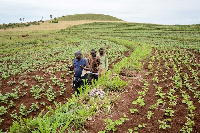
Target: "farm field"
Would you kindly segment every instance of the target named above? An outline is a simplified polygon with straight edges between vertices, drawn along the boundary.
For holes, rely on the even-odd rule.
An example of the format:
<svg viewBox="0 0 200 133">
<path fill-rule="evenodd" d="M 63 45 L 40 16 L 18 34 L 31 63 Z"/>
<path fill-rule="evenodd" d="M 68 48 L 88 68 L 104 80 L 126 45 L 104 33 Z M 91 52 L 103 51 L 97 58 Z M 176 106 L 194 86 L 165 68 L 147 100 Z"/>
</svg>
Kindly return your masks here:
<svg viewBox="0 0 200 133">
<path fill-rule="evenodd" d="M 200 25 L 165 25 L 130 23 L 108 22 L 94 22 L 78 25 L 61 30 L 39 31 L 24 31 L 16 32 L 12 31 L 2 32 L 1 36 L 2 41 L 0 51 L 1 56 L 0 61 L 0 117 L 1 130 L 5 132 L 79 132 L 83 131 L 91 133 L 104 132 L 153 132 L 158 133 L 163 132 L 200 132 L 200 53 Z M 87 86 L 83 93 L 78 98 L 72 88 L 72 82 L 73 72 L 68 70 L 67 66 L 72 63 L 75 51 L 80 50 L 86 59 L 89 55 L 89 51 L 94 48 L 97 50 L 101 47 L 104 47 L 109 59 L 109 71 L 99 79 L 95 85 Z M 106 93 L 105 98 L 94 97 L 90 97 L 88 93 L 92 88 L 98 88 L 103 89 Z M 30 35 L 22 38 L 21 35 L 28 34 Z M 12 39 L 7 39 L 12 35 Z"/>
</svg>

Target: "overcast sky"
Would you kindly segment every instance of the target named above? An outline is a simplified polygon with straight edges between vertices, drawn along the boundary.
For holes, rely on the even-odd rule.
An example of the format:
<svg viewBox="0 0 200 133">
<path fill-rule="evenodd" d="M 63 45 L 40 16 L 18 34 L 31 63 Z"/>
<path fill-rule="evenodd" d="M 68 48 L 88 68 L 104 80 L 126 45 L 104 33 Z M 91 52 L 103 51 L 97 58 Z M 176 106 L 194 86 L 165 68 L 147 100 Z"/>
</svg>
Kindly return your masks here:
<svg viewBox="0 0 200 133">
<path fill-rule="evenodd" d="M 19 18 L 24 18 L 24 22 L 37 21 L 42 20 L 40 19 L 46 20 L 50 19 L 50 15 L 54 17 L 60 17 L 64 15 L 69 15 L 90 13 L 110 15 L 121 19 L 125 21 L 134 22 L 145 23 L 168 24 L 200 24 L 200 0 L 0 0 L 0 24 L 9 23 L 20 22 Z"/>
</svg>

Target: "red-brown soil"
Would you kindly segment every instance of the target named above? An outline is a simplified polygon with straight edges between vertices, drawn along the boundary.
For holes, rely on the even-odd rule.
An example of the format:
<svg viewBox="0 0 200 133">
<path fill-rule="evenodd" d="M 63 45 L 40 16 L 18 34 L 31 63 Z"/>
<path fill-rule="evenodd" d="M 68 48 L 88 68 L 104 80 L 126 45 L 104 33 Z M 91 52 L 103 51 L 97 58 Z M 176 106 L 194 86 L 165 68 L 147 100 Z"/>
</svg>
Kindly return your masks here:
<svg viewBox="0 0 200 133">
<path fill-rule="evenodd" d="M 88 120 L 84 126 L 85 130 L 90 133 L 96 133 L 105 129 L 106 124 L 105 124 L 104 120 L 109 118 L 113 121 L 118 120 L 124 116 L 124 113 L 129 120 L 125 121 L 122 125 L 116 125 L 117 130 L 116 133 L 125 133 L 129 132 L 128 129 L 132 129 L 134 132 L 134 127 L 138 126 L 138 124 L 146 124 L 146 126 L 137 130 L 137 132 L 144 133 L 148 132 L 149 133 L 161 133 L 159 132 L 168 133 L 175 133 L 180 132 L 180 130 L 184 125 L 187 121 L 186 116 L 188 117 L 189 110 L 187 109 L 187 105 L 182 103 L 182 97 L 179 89 L 175 93 L 178 97 L 176 102 L 176 106 L 171 107 L 174 111 L 174 115 L 175 116 L 171 117 L 164 115 L 164 111 L 169 105 L 169 101 L 170 100 L 166 99 L 166 104 L 161 104 L 155 109 L 149 109 L 150 106 L 156 103 L 158 98 L 156 95 L 156 90 L 152 79 L 154 76 L 155 72 L 146 76 L 145 74 L 149 71 L 147 66 L 148 66 L 149 59 L 144 65 L 142 72 L 121 71 L 121 75 L 120 78 L 125 81 L 129 81 L 129 83 L 124 90 L 123 93 L 119 92 L 115 92 L 120 96 L 120 99 L 117 99 L 113 104 L 111 112 L 108 115 L 104 112 L 100 112 L 95 114 Z M 198 103 L 198 99 L 194 98 L 194 94 L 187 89 L 183 85 L 183 90 L 187 92 L 190 96 L 191 100 L 196 108 L 195 111 L 195 115 L 193 120 L 195 124 L 194 124 L 192 133 L 200 133 L 200 113 L 199 106 L 200 108 L 200 103 Z M 138 92 L 141 91 L 144 84 L 142 81 L 144 78 L 150 84 L 149 89 L 144 98 L 145 106 L 139 107 L 141 106 L 131 103 L 138 98 L 139 95 Z M 163 92 L 168 92 L 173 86 L 171 78 L 175 73 L 171 68 L 167 76 L 168 80 L 166 81 L 159 81 L 159 86 L 163 88 Z M 163 120 L 166 118 L 171 118 L 171 122 L 167 122 L 172 128 L 163 129 L 159 129 L 159 124 L 158 120 Z M 154 113 L 151 118 L 152 119 L 147 119 L 147 111 L 151 111 Z M 161 69 L 165 71 L 164 62 L 162 59 L 161 64 Z M 131 114 L 130 109 L 138 109 L 138 112 Z M 153 68 L 157 71 L 157 61 L 155 61 Z M 159 72 L 159 80 L 161 80 L 163 72 Z M 196 54 L 196 57 L 199 61 L 199 54 Z M 187 68 L 182 70 L 185 72 L 188 72 Z M 167 88 L 166 84 L 170 84 Z M 153 49 L 153 56 L 155 52 Z M 111 133 L 113 131 L 106 131 Z M 198 87 L 197 90 L 200 90 Z M 200 75 L 197 76 L 200 77 Z"/>
<path fill-rule="evenodd" d="M 105 130 L 105 123 L 103 119 L 111 118 L 114 121 L 119 119 L 126 115 L 129 120 L 125 121 L 122 125 L 116 126 L 117 130 L 116 133 L 124 133 L 128 132 L 128 129 L 133 129 L 140 124 L 146 124 L 145 128 L 141 128 L 136 131 L 140 132 L 159 133 L 161 132 L 166 133 L 175 133 L 180 132 L 180 130 L 186 122 L 186 117 L 188 113 L 187 105 L 182 103 L 182 97 L 180 91 L 178 91 L 174 94 L 178 96 L 177 102 L 176 100 L 177 105 L 173 107 L 174 112 L 174 117 L 171 117 L 172 121 L 169 123 L 171 127 L 164 130 L 159 128 L 159 124 L 158 120 L 162 120 L 169 117 L 165 116 L 163 110 L 170 106 L 168 104 L 169 99 L 166 99 L 166 104 L 160 105 L 155 109 L 151 110 L 154 114 L 152 115 L 151 120 L 147 119 L 147 112 L 150 111 L 149 107 L 157 102 L 156 90 L 152 80 L 154 76 L 155 72 L 146 76 L 145 74 L 149 71 L 148 66 L 148 62 L 151 60 L 146 60 L 143 69 L 139 72 L 130 71 L 126 70 L 121 71 L 120 78 L 125 81 L 128 81 L 128 85 L 124 89 L 122 92 L 111 92 L 117 94 L 120 96 L 112 105 L 111 111 L 108 114 L 102 111 L 95 114 L 88 120 L 84 126 L 85 130 L 90 133 L 97 133 L 98 131 Z M 13 92 L 12 89 L 20 85 L 22 92 L 17 100 L 13 100 L 15 104 L 15 107 L 7 109 L 7 113 L 0 118 L 4 119 L 1 125 L 1 129 L 4 131 L 9 130 L 9 128 L 12 124 L 12 119 L 10 115 L 17 107 L 16 113 L 20 114 L 19 113 L 19 107 L 22 103 L 28 108 L 30 108 L 31 104 L 36 102 L 40 103 L 45 102 L 45 106 L 39 104 L 39 110 L 32 112 L 27 117 L 33 116 L 37 116 L 40 112 L 40 111 L 44 109 L 44 113 L 48 111 L 47 106 L 52 106 L 54 105 L 53 101 L 51 102 L 48 101 L 46 96 L 43 96 L 40 100 L 35 100 L 30 92 L 30 89 L 32 85 L 40 84 L 31 77 L 36 75 L 43 76 L 45 75 L 45 79 L 40 83 L 44 83 L 50 80 L 50 75 L 43 73 L 43 71 L 37 71 L 18 76 L 13 76 L 7 79 L 2 81 L 0 89 L 2 94 L 5 95 L 6 92 Z M 71 82 L 72 75 L 66 76 L 62 78 L 60 73 L 65 73 L 63 72 L 56 72 L 55 74 L 57 78 L 63 80 L 67 88 L 62 96 L 57 92 L 55 101 L 63 103 L 67 102 L 66 98 L 70 98 L 72 93 L 74 93 L 74 91 L 71 87 L 72 80 Z M 197 99 L 192 96 L 195 95 L 188 90 L 183 85 L 183 90 L 189 94 L 194 105 L 196 107 L 194 119 L 195 124 L 193 127 L 193 133 L 197 133 L 200 132 L 200 109 L 199 111 L 200 104 Z M 144 85 L 143 80 L 144 79 L 150 83 L 148 91 L 144 97 L 145 106 L 139 107 L 141 106 L 131 103 L 138 98 L 139 94 L 137 93 L 142 90 Z M 163 87 L 163 92 L 169 92 L 169 87 L 173 87 L 170 79 L 174 74 L 173 70 L 168 73 L 168 80 L 163 82 L 159 81 L 159 86 Z M 23 87 L 19 82 L 23 80 L 28 84 L 28 87 Z M 138 112 L 134 113 L 135 114 L 130 113 L 129 109 L 138 109 Z M 8 85 L 7 81 L 11 81 L 15 80 L 16 83 L 12 85 Z M 60 89 L 57 85 L 53 86 L 53 90 L 58 91 Z M 155 71 L 157 68 L 157 64 L 156 60 L 153 67 Z M 0 106 L 8 107 L 8 104 L 0 103 Z M 163 65 L 164 63 L 162 59 L 161 66 L 161 70 L 165 69 Z M 159 78 L 161 80 L 163 72 L 159 72 Z M 27 92 L 26 96 L 22 96 L 23 92 Z M 70 81 L 66 83 L 63 79 L 67 79 Z M 196 54 L 197 59 L 199 60 L 199 54 Z M 188 72 L 185 68 L 183 71 Z M 130 54 L 126 53 L 126 57 Z M 169 84 L 168 88 L 165 84 Z M 155 50 L 151 53 L 154 54 Z M 200 90 L 198 87 L 197 90 Z"/>
<path fill-rule="evenodd" d="M 68 79 L 69 82 L 65 82 L 66 88 L 67 88 L 62 96 L 57 92 L 60 90 L 61 90 L 57 85 L 53 86 L 53 91 L 56 91 L 56 98 L 52 101 L 48 101 L 46 96 L 44 94 L 41 99 L 34 99 L 34 98 L 30 92 L 30 90 L 31 86 L 41 84 L 36 81 L 35 80 L 32 76 L 38 75 L 39 76 L 43 76 L 44 78 L 44 73 L 41 71 L 36 71 L 23 75 L 25 76 L 13 76 L 5 80 L 2 80 L 1 93 L 4 95 L 8 92 L 12 93 L 13 91 L 12 89 L 16 88 L 18 85 L 21 89 L 20 90 L 19 98 L 17 100 L 9 98 L 8 102 L 9 100 L 13 100 L 15 106 L 7 109 L 7 113 L 0 117 L 5 120 L 2 122 L 0 130 L 1 129 L 3 129 L 3 131 L 9 130 L 9 128 L 12 124 L 13 121 L 11 116 L 9 115 L 15 110 L 18 115 L 20 115 L 19 112 L 19 108 L 22 103 L 26 106 L 27 109 L 29 109 L 32 103 L 34 103 L 38 102 L 39 110 L 37 110 L 28 114 L 27 117 L 29 118 L 31 115 L 32 117 L 37 116 L 44 108 L 44 112 L 42 113 L 46 113 L 49 110 L 45 107 L 49 106 L 53 106 L 54 105 L 54 101 L 63 103 L 67 102 L 67 99 L 65 98 L 71 98 L 71 94 L 75 92 L 74 91 L 72 88 L 71 83 L 71 79 L 72 75 L 68 76 L 64 76 L 66 77 L 63 79 Z M 47 73 L 45 79 L 41 83 L 47 83 L 45 82 L 50 81 L 50 75 L 47 75 Z M 19 82 L 23 80 L 28 85 L 27 87 L 23 87 Z M 8 85 L 7 81 L 13 81 L 14 79 L 16 83 L 12 85 Z M 1 103 L 0 102 L 0 106 L 4 106 L 7 107 L 8 105 L 9 104 Z M 62 79 L 59 73 L 57 74 L 56 72 L 56 77 Z M 46 105 L 41 105 L 42 102 L 46 103 L 44 104 Z M 28 93 L 24 95 L 22 94 L 26 92 Z M 45 87 L 46 91 L 48 88 Z"/>
</svg>

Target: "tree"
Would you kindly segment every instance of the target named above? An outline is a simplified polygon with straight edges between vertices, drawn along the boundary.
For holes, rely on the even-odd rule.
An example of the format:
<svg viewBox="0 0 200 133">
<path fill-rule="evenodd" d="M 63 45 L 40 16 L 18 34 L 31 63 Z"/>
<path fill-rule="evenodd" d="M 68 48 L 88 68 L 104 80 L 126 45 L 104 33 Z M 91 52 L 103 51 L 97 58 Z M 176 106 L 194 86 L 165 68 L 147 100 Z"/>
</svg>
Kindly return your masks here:
<svg viewBox="0 0 200 133">
<path fill-rule="evenodd" d="M 51 20 L 52 19 L 52 15 L 50 15 Z"/>
</svg>

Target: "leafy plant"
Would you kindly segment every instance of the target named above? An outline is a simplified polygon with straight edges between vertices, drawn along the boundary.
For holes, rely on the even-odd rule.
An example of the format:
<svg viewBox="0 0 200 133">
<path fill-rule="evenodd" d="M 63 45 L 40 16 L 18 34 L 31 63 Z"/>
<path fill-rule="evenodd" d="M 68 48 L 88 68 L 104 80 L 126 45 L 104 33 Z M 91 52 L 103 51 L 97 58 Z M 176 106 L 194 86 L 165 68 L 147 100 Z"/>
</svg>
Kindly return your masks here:
<svg viewBox="0 0 200 133">
<path fill-rule="evenodd" d="M 128 117 L 127 119 L 125 114 L 124 117 L 119 119 L 120 120 L 113 121 L 110 119 L 104 119 L 104 122 L 107 124 L 105 128 L 107 131 L 111 131 L 112 130 L 114 132 L 118 129 L 114 126 L 119 125 L 120 125 L 124 123 L 126 121 L 124 120 L 129 120 Z M 102 132 L 101 130 L 100 132 Z"/>
<path fill-rule="evenodd" d="M 138 112 L 138 110 L 136 109 L 130 109 L 130 112 L 133 113 Z"/>
<path fill-rule="evenodd" d="M 139 96 L 136 101 L 133 101 L 132 104 L 137 104 L 141 106 L 144 106 L 145 105 L 144 100 L 145 99 L 141 97 L 143 96 Z"/>
<path fill-rule="evenodd" d="M 105 75 L 102 75 L 101 79 L 100 77 L 99 80 L 94 84 L 97 84 L 97 86 L 101 86 L 104 90 L 108 90 L 113 91 L 120 90 L 126 86 L 127 84 L 127 82 L 123 81 L 119 78 L 119 75 L 115 75 L 110 72 L 112 71 L 107 71 Z"/>
<path fill-rule="evenodd" d="M 147 125 L 143 123 L 142 125 L 140 124 L 137 125 L 139 126 L 134 127 L 135 132 L 136 131 L 141 128 L 143 128 Z"/>
<path fill-rule="evenodd" d="M 8 81 L 8 84 L 11 85 L 12 85 L 16 83 L 15 79 L 14 81 Z"/>
<path fill-rule="evenodd" d="M 53 91 L 53 87 L 51 85 L 49 88 L 45 93 L 45 94 L 47 97 L 48 101 L 52 101 L 56 96 L 56 92 Z"/>
<path fill-rule="evenodd" d="M 174 112 L 169 106 L 166 110 L 165 108 L 165 114 L 166 116 L 170 116 L 170 117 L 174 116 Z"/>
<path fill-rule="evenodd" d="M 179 130 L 184 133 L 188 133 L 192 132 L 193 128 L 192 128 L 194 125 L 195 124 L 194 121 L 190 120 L 192 119 L 188 117 L 185 118 L 187 118 L 187 122 L 185 124 L 182 128 L 182 129 Z"/>
<path fill-rule="evenodd" d="M 8 101 L 8 96 L 5 95 L 4 97 L 4 95 L 0 93 L 0 101 L 3 103 L 7 103 Z"/>
<path fill-rule="evenodd" d="M 34 94 L 33 95 L 34 99 L 40 99 L 42 96 L 42 92 L 44 92 L 45 86 L 45 84 L 43 84 L 41 88 L 39 85 L 32 86 L 30 89 L 30 92 Z"/>
<path fill-rule="evenodd" d="M 37 75 L 32 77 L 36 80 L 36 81 L 40 83 L 41 82 L 45 79 L 44 78 Z"/>
<path fill-rule="evenodd" d="M 34 103 L 32 103 L 30 110 L 31 111 L 37 111 L 35 110 L 39 109 L 38 102 Z"/>
<path fill-rule="evenodd" d="M 158 121 L 160 125 L 159 124 L 159 128 L 165 129 L 170 128 L 172 127 L 168 124 L 166 124 L 172 120 L 170 119 L 164 119 L 163 121 L 159 120 Z"/>
<path fill-rule="evenodd" d="M 148 111 L 147 118 L 150 119 L 151 117 L 154 113 L 153 113 L 150 111 Z"/>
<path fill-rule="evenodd" d="M 22 103 L 20 106 L 19 110 L 20 112 L 19 113 L 24 116 L 26 116 L 31 112 L 27 110 L 25 105 Z"/>
<path fill-rule="evenodd" d="M 8 112 L 6 111 L 7 109 L 7 108 L 3 106 L 1 106 L 0 109 L 0 115 L 3 115 Z"/>
<path fill-rule="evenodd" d="M 16 110 L 12 111 L 12 113 L 10 115 L 11 117 L 17 119 L 18 117 L 18 116 L 16 112 Z"/>
<path fill-rule="evenodd" d="M 8 107 L 14 107 L 15 105 L 13 101 L 11 99 Z"/>
</svg>

